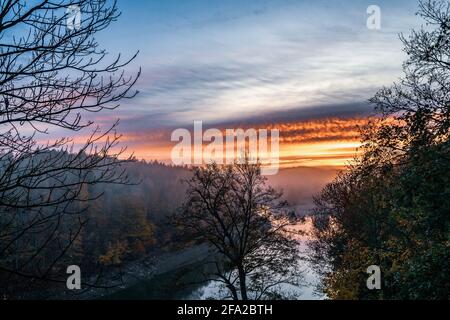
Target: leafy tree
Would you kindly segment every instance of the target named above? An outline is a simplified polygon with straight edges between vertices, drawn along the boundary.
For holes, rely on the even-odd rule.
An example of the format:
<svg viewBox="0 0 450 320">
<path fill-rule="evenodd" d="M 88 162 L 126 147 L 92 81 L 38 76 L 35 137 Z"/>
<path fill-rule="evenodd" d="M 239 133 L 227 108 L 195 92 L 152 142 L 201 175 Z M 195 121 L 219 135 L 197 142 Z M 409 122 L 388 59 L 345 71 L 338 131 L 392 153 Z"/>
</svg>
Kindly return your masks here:
<svg viewBox="0 0 450 320">
<path fill-rule="evenodd" d="M 405 75 L 401 82 L 391 87 L 381 89 L 371 100 L 380 114 L 363 130 L 362 155 L 332 183 L 327 186 L 315 199 L 314 233 L 316 240 L 312 242 L 313 259 L 323 272 L 324 280 L 321 288 L 330 298 L 339 299 L 447 299 L 449 295 L 449 267 L 450 157 L 449 127 L 450 107 L 450 49 L 448 37 L 450 30 L 450 4 L 446 1 L 421 1 L 419 15 L 428 23 L 428 27 L 412 33 L 408 38 L 401 36 L 408 58 L 404 65 Z M 369 291 L 366 286 L 366 268 L 371 265 L 380 265 L 383 275 L 382 290 Z"/>
</svg>

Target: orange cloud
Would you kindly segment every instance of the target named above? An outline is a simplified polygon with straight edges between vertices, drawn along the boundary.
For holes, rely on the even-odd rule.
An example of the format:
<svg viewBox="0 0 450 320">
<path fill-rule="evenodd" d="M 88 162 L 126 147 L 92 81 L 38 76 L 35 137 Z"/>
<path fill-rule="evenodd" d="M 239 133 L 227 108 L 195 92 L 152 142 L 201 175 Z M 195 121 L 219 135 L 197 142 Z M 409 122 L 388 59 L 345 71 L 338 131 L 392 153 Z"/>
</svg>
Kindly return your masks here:
<svg viewBox="0 0 450 320">
<path fill-rule="evenodd" d="M 225 134 L 225 129 L 241 128 L 245 130 L 251 127 L 255 129 L 278 129 L 280 133 L 280 167 L 287 167 L 303 166 L 314 167 L 324 166 L 341 167 L 353 159 L 360 145 L 359 138 L 359 128 L 367 123 L 367 118 L 332 118 L 294 122 L 244 125 L 238 124 L 229 124 L 219 129 Z M 153 129 L 142 132 L 124 132 L 119 147 L 127 146 L 127 154 L 133 153 L 139 159 L 160 161 L 170 163 L 171 152 L 176 143 L 170 141 L 172 129 Z M 74 138 L 75 144 L 83 144 L 86 137 L 78 136 Z M 192 128 L 186 127 L 190 131 Z"/>
<path fill-rule="evenodd" d="M 247 125 L 227 125 L 226 128 L 238 128 L 247 129 L 251 127 L 255 129 L 278 129 L 280 133 L 280 163 L 282 167 L 307 166 L 329 166 L 342 167 L 354 158 L 359 146 L 359 128 L 367 123 L 367 118 L 335 118 L 331 119 L 316 120 L 286 123 Z M 176 143 L 170 141 L 170 130 L 153 130 L 145 133 L 134 133 L 126 134 L 124 141 L 130 144 L 129 149 L 134 151 L 137 158 L 142 158 L 148 160 L 154 159 L 170 163 L 170 151 Z M 219 129 L 225 133 L 225 127 Z"/>
</svg>

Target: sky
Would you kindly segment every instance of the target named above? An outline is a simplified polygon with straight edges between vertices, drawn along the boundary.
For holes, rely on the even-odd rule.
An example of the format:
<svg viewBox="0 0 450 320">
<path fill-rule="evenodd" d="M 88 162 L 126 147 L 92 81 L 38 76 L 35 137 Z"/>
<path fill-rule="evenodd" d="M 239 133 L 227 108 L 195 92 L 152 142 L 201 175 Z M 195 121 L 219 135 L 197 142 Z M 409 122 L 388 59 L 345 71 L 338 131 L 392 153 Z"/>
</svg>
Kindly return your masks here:
<svg viewBox="0 0 450 320">
<path fill-rule="evenodd" d="M 141 92 L 135 99 L 123 102 L 119 109 L 103 114 L 97 121 L 104 124 L 116 117 L 121 119 L 119 130 L 124 136 L 122 140 L 139 159 L 169 161 L 171 148 L 170 133 L 177 128 L 192 129 L 194 121 L 203 121 L 204 126 L 223 129 L 246 127 L 260 128 L 269 126 L 281 129 L 281 156 L 286 166 L 341 166 L 352 158 L 358 145 L 358 128 L 373 108 L 366 102 L 383 86 L 389 86 L 402 75 L 402 63 L 405 58 L 398 35 L 420 25 L 421 21 L 415 14 L 418 4 L 413 0 L 372 1 L 350 0 L 179 0 L 118 0 L 118 7 L 123 12 L 118 21 L 97 36 L 99 43 L 113 56 L 118 53 L 128 57 L 139 50 L 138 58 L 126 69 L 131 73 L 142 67 L 142 75 L 136 87 Z M 366 27 L 368 5 L 378 5 L 381 10 L 381 30 L 371 30 Z"/>
</svg>

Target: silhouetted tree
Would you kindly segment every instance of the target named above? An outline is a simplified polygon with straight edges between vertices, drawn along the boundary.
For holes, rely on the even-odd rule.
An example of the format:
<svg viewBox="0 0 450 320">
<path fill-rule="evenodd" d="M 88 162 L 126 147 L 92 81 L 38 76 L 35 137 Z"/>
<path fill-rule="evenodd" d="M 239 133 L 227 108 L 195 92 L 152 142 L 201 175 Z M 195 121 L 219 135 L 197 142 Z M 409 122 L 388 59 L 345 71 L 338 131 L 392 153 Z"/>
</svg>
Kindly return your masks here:
<svg viewBox="0 0 450 320">
<path fill-rule="evenodd" d="M 292 226 L 296 222 L 295 214 L 287 210 L 287 203 L 281 200 L 282 194 L 265 185 L 266 179 L 261 175 L 260 164 L 252 164 L 247 160 L 242 163 L 226 166 L 213 164 L 193 169 L 193 177 L 187 181 L 188 186 L 187 197 L 181 212 L 174 217 L 176 224 L 190 240 L 194 240 L 209 244 L 214 252 L 211 263 L 215 266 L 214 276 L 207 279 L 223 283 L 232 298 L 236 300 L 282 298 L 281 284 L 299 285 L 301 277 L 298 267 L 299 258 L 298 243 L 295 237 L 296 233 Z"/>
<path fill-rule="evenodd" d="M 126 78 L 122 69 L 135 58 L 123 60 L 119 56 L 107 62 L 107 51 L 100 49 L 93 35 L 108 27 L 119 15 L 115 2 L 103 0 L 77 0 L 37 1 L 5 0 L 0 2 L 0 227 L 0 293 L 8 293 L 9 284 L 23 283 L 23 279 L 29 279 L 33 284 L 38 280 L 64 281 L 57 278 L 57 264 L 72 246 L 86 221 L 82 214 L 88 208 L 84 203 L 101 195 L 86 193 L 86 186 L 104 183 L 126 183 L 126 175 L 120 167 L 123 160 L 118 159 L 124 150 L 112 150 L 117 144 L 119 137 L 115 132 L 116 124 L 105 130 L 95 127 L 91 117 L 86 120 L 88 114 L 116 108 L 121 99 L 131 98 L 137 93 L 131 90 L 139 74 Z M 40 142 L 56 127 L 77 133 L 87 128 L 90 132 L 80 147 L 75 148 L 71 138 L 61 138 L 45 143 Z M 67 22 L 73 10 L 80 12 L 81 22 L 68 28 Z M 22 283 L 15 277 L 23 278 Z"/>
</svg>

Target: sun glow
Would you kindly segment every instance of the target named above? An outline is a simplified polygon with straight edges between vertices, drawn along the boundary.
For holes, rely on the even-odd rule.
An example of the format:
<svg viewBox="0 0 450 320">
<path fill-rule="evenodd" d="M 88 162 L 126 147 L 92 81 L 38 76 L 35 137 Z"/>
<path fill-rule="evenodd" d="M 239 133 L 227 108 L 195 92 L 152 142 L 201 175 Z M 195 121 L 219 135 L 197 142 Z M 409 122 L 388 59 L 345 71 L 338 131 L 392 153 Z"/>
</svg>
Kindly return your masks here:
<svg viewBox="0 0 450 320">
<path fill-rule="evenodd" d="M 285 168 L 301 166 L 308 167 L 342 167 L 348 164 L 355 156 L 360 145 L 359 138 L 359 128 L 367 122 L 366 118 L 334 118 L 328 119 L 312 120 L 286 123 L 266 124 L 268 123 L 252 125 L 256 130 L 263 129 L 276 129 L 280 131 L 279 146 L 279 162 L 280 168 Z M 122 156 L 132 155 L 139 160 L 151 161 L 156 160 L 171 165 L 171 152 L 176 143 L 171 141 L 171 135 L 172 129 L 154 129 L 135 132 L 123 132 L 118 147 L 127 147 L 126 151 Z M 76 136 L 73 140 L 75 147 L 81 147 L 86 140 L 86 136 Z M 243 125 L 236 125 L 245 129 L 250 127 Z M 217 128 L 225 132 L 225 128 Z"/>
</svg>

